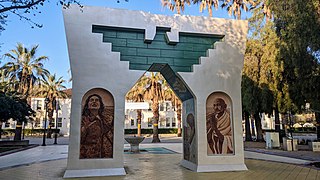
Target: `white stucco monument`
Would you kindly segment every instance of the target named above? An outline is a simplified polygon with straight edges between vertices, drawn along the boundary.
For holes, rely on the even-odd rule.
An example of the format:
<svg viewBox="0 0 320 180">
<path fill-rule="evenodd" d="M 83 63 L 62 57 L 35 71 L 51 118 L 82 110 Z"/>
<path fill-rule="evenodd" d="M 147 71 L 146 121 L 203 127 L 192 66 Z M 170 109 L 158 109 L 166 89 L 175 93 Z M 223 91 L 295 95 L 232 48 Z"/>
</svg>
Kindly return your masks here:
<svg viewBox="0 0 320 180">
<path fill-rule="evenodd" d="M 242 137 L 241 98 L 241 78 L 247 31 L 247 21 L 176 15 L 172 16 L 156 15 L 140 11 L 134 11 L 96 7 L 84 7 L 80 10 L 77 5 L 63 11 L 68 48 L 73 82 L 70 135 L 67 168 L 63 178 L 125 175 L 123 157 L 124 139 L 125 99 L 126 94 L 146 71 L 156 71 L 162 74 L 183 102 L 182 116 L 183 122 L 183 154 L 181 165 L 195 172 L 234 171 L 247 170 L 244 160 L 244 154 Z"/>
</svg>

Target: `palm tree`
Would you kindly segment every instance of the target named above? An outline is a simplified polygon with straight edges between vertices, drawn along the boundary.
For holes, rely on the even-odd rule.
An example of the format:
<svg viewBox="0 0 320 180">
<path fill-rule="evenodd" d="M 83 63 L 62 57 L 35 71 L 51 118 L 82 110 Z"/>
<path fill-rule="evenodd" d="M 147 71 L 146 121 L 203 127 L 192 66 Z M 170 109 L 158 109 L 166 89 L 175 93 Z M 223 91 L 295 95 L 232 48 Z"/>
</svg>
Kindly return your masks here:
<svg viewBox="0 0 320 180">
<path fill-rule="evenodd" d="M 4 54 L 4 57 L 8 58 L 9 62 L 5 63 L 1 68 L 2 75 L 2 80 L 1 84 L 4 92 L 12 91 L 14 89 L 18 95 L 22 100 L 26 100 L 30 106 L 30 96 L 32 93 L 33 86 L 34 86 L 41 76 L 48 74 L 48 70 L 43 68 L 43 61 L 49 58 L 45 56 L 36 57 L 36 53 L 37 51 L 38 45 L 31 47 L 30 50 L 20 43 L 17 43 L 16 49 L 12 49 L 9 53 Z M 16 129 L 16 133 L 19 137 L 15 139 L 21 139 L 21 134 L 22 128 L 22 121 L 17 121 Z"/>
<path fill-rule="evenodd" d="M 17 43 L 16 49 L 10 50 L 10 52 L 3 55 L 7 58 L 11 60 L 4 64 L 2 68 L 3 72 L 5 78 L 2 80 L 9 82 L 13 82 L 17 81 L 18 83 L 13 86 L 18 93 L 22 95 L 22 99 L 28 99 L 32 93 L 33 87 L 39 78 L 49 74 L 48 70 L 43 67 L 43 61 L 49 58 L 45 56 L 36 57 L 36 53 L 37 51 L 38 45 L 32 46 L 30 50 L 20 43 Z"/>
<path fill-rule="evenodd" d="M 273 15 L 271 10 L 273 7 L 271 6 L 276 5 L 273 3 L 277 3 L 275 1 L 265 0 L 255 0 L 253 1 L 249 1 L 251 8 L 249 9 L 252 9 L 254 14 L 252 15 L 258 17 L 261 12 L 266 19 L 266 21 L 272 19 Z"/>
<path fill-rule="evenodd" d="M 69 96 L 62 90 L 65 90 L 67 88 L 62 84 L 66 82 L 62 78 L 62 77 L 57 78 L 55 73 L 54 75 L 53 75 L 48 75 L 47 77 L 43 77 L 43 79 L 41 79 L 41 83 L 36 93 L 36 95 L 37 95 L 48 98 L 49 102 L 47 107 L 48 117 L 50 124 L 53 122 L 53 115 L 55 108 L 54 102 L 59 98 L 66 98 Z M 51 132 L 49 132 L 47 137 L 51 137 Z M 52 127 L 50 126 L 49 126 L 50 128 Z"/>
<path fill-rule="evenodd" d="M 212 12 L 213 8 L 218 9 L 219 5 L 219 1 L 222 2 L 221 7 L 222 8 L 226 8 L 227 12 L 228 10 L 229 15 L 233 15 L 238 19 L 240 19 L 242 10 L 244 11 L 248 11 L 250 6 L 250 10 L 252 9 L 257 10 L 263 13 L 264 17 L 266 17 L 268 21 L 272 16 L 271 11 L 271 7 L 270 9 L 271 4 L 269 0 L 162 0 L 162 6 L 166 6 L 167 7 L 172 11 L 176 10 L 179 15 L 185 8 L 185 4 L 190 5 L 191 3 L 200 5 L 199 8 L 200 12 L 203 12 L 203 10 L 208 9 L 208 11 L 211 18 L 212 16 Z"/>
<path fill-rule="evenodd" d="M 155 143 L 160 142 L 158 130 L 159 114 L 159 103 L 164 100 L 163 82 L 163 78 L 160 73 L 155 73 L 151 72 L 151 76 L 149 78 L 149 88 L 148 86 L 146 90 L 145 97 L 146 99 L 151 101 L 152 102 L 153 120 L 153 138 L 152 143 Z"/>
<path fill-rule="evenodd" d="M 126 99 L 135 102 L 144 102 L 144 98 L 146 90 L 146 86 L 148 81 L 148 79 L 144 74 L 135 85 L 127 94 Z M 137 122 L 138 126 L 137 133 L 138 136 L 141 136 L 141 125 L 142 115 L 142 111 L 141 109 L 137 109 Z"/>
<path fill-rule="evenodd" d="M 227 10 L 229 15 L 231 16 L 233 14 L 237 19 L 241 19 L 241 13 L 243 9 L 245 12 L 248 11 L 247 3 L 248 5 L 249 3 L 249 1 L 245 0 L 232 0 L 232 3 L 230 2 L 231 0 L 226 0 L 222 3 L 221 8 L 225 8 L 225 6 Z"/>
<path fill-rule="evenodd" d="M 0 82 L 0 91 L 4 93 L 14 94 L 16 96 L 20 96 L 20 94 L 16 91 L 16 87 L 20 84 L 19 83 L 18 81 L 12 81 L 14 82 L 8 81 L 4 81 L 6 80 Z"/>
<path fill-rule="evenodd" d="M 171 101 L 172 105 L 177 113 L 178 129 L 177 136 L 180 137 L 181 137 L 182 132 L 181 129 L 181 114 L 182 108 L 181 110 L 182 105 L 181 101 L 171 88 L 167 83 L 165 80 L 163 84 L 164 86 L 164 96 L 165 100 L 167 100 Z"/>
<path fill-rule="evenodd" d="M 181 100 L 177 98 L 175 106 L 175 108 L 177 112 L 178 129 L 177 136 L 180 137 L 182 136 L 182 132 L 181 127 L 182 122 L 181 117 L 182 119 L 182 112 L 181 114 L 182 110 L 182 105 Z"/>
<path fill-rule="evenodd" d="M 159 111 L 159 105 L 162 101 L 166 100 L 170 100 L 174 106 L 180 107 L 180 115 L 179 114 L 179 108 L 177 108 L 178 120 L 178 124 L 181 126 L 181 102 L 171 89 L 164 79 L 160 73 L 154 73 L 152 72 L 148 75 L 144 75 L 137 83 L 128 93 L 125 99 L 135 102 L 139 102 L 150 101 L 152 102 L 153 120 L 153 138 L 152 142 L 160 142 L 158 134 Z M 142 135 L 141 134 L 141 109 L 137 109 L 138 131 L 138 136 Z M 180 136 L 181 134 L 181 127 L 177 128 L 180 128 Z M 179 105 L 180 102 L 180 106 Z"/>
</svg>

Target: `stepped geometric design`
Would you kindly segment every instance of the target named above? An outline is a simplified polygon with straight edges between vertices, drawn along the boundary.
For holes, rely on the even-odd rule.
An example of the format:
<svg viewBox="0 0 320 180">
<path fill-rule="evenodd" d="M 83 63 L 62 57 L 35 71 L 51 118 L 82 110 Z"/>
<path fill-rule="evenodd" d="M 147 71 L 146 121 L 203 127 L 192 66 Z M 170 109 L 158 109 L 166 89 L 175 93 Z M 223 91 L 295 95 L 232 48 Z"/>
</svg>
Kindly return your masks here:
<svg viewBox="0 0 320 180">
<path fill-rule="evenodd" d="M 179 33 L 179 42 L 173 44 L 168 42 L 166 35 L 166 32 L 170 32 L 170 28 L 157 28 L 156 34 L 153 40 L 145 42 L 145 30 L 140 29 L 120 28 L 93 25 L 93 33 L 103 33 L 103 42 L 112 43 L 112 52 L 120 52 L 120 61 L 129 61 L 129 69 L 134 70 L 149 70 L 150 66 L 154 64 L 168 64 L 174 72 L 192 72 L 192 65 L 199 64 L 199 58 L 206 56 L 206 51 L 213 48 L 214 43 L 221 40 L 224 36 L 219 36 L 207 34 L 203 34 Z M 152 67 L 155 71 L 156 66 Z"/>
</svg>

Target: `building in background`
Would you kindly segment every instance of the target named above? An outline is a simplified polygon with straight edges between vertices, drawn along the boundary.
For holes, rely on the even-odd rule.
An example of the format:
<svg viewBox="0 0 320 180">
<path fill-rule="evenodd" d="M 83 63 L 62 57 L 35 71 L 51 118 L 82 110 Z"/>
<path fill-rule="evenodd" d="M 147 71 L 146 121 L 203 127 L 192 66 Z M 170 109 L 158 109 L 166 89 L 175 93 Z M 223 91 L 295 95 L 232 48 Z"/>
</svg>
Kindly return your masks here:
<svg viewBox="0 0 320 180">
<path fill-rule="evenodd" d="M 71 102 L 71 98 L 66 98 L 68 99 L 59 99 L 57 100 L 58 108 L 58 114 L 55 109 L 53 115 L 54 122 L 53 120 L 52 124 L 52 128 L 55 128 L 55 124 L 57 120 L 57 128 L 60 129 L 60 134 L 68 136 L 69 134 L 70 124 Z M 33 121 L 29 121 L 28 123 L 24 124 L 23 123 L 23 128 L 26 129 L 42 129 L 44 128 L 45 106 L 45 101 L 44 103 L 45 98 L 33 97 L 31 99 L 31 108 L 36 112 L 36 116 L 35 116 Z M 10 120 L 6 123 L 3 123 L 2 126 L 3 129 L 15 129 L 16 127 L 16 121 Z M 69 97 L 73 96 L 72 95 L 72 90 L 70 89 L 65 90 Z M 47 129 L 49 126 L 48 117 L 47 119 Z"/>
<path fill-rule="evenodd" d="M 60 134 L 63 135 L 69 135 L 70 122 L 71 104 L 71 99 L 58 99 L 59 106 L 57 115 L 56 110 L 54 110 L 54 116 L 53 114 L 54 121 L 52 124 L 52 128 L 55 128 L 55 124 L 57 120 L 57 128 L 60 129 Z M 34 117 L 34 121 L 30 121 L 26 124 L 25 125 L 23 124 L 24 129 L 43 129 L 44 127 L 45 104 L 44 101 L 45 98 L 31 98 L 31 108 L 36 112 L 36 116 Z M 10 120 L 6 123 L 3 123 L 2 126 L 3 129 L 15 129 L 16 127 L 16 121 Z M 49 127 L 49 123 L 47 119 L 47 128 Z"/>
<path fill-rule="evenodd" d="M 67 98 L 69 99 L 57 99 L 58 107 L 58 114 L 55 109 L 53 115 L 54 122 L 53 120 L 52 124 L 52 128 L 56 128 L 55 124 L 57 121 L 57 128 L 60 129 L 60 134 L 63 135 L 69 135 L 70 122 L 71 104 L 71 99 Z M 40 129 L 44 128 L 45 106 L 44 99 L 46 98 L 32 98 L 31 101 L 31 106 L 34 111 L 36 111 L 36 116 L 34 120 L 34 121 L 28 123 L 25 127 L 27 129 L 35 129 L 40 128 Z M 49 122 L 47 122 L 47 129 L 49 125 Z"/>
<path fill-rule="evenodd" d="M 142 120 L 141 129 L 153 129 L 153 124 L 152 120 L 153 114 L 151 108 L 151 104 L 146 102 L 138 103 L 130 102 L 126 102 L 125 105 L 124 129 L 137 129 L 137 109 L 142 109 Z M 59 108 L 57 114 L 55 109 L 53 115 L 54 121 L 51 128 L 55 128 L 55 123 L 57 119 L 57 126 L 60 131 L 60 135 L 68 136 L 69 134 L 70 125 L 71 103 L 71 99 L 70 98 L 66 99 L 58 99 Z M 178 125 L 177 120 L 177 114 L 174 109 L 170 101 L 166 101 L 159 104 L 159 128 L 177 128 Z M 33 121 L 28 122 L 24 127 L 26 129 L 40 129 L 44 128 L 45 106 L 44 102 L 45 98 L 31 98 L 31 108 L 36 111 L 36 115 Z M 9 120 L 7 123 L 3 123 L 2 126 L 3 129 L 16 129 L 16 121 Z M 50 123 L 47 120 L 47 129 Z"/>
<path fill-rule="evenodd" d="M 153 127 L 153 120 L 152 122 L 153 113 L 151 108 L 151 104 L 144 102 L 137 103 L 133 102 L 126 102 L 125 105 L 125 126 L 124 124 L 125 129 L 137 129 L 137 111 L 138 109 L 142 109 L 142 114 L 141 129 L 152 129 Z M 166 101 L 162 103 L 159 103 L 159 122 L 158 127 L 161 128 L 178 128 L 177 118 L 177 114 L 175 110 L 170 101 Z"/>
</svg>

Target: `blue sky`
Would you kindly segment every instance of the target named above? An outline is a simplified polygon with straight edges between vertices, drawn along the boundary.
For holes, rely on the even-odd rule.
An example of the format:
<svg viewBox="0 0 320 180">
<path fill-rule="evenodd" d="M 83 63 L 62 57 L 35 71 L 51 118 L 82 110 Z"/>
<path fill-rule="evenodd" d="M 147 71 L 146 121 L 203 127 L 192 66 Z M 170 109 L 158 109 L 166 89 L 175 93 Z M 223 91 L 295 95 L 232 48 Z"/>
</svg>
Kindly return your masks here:
<svg viewBox="0 0 320 180">
<path fill-rule="evenodd" d="M 50 2 L 45 4 L 45 6 L 41 8 L 42 12 L 34 17 L 32 17 L 33 21 L 43 25 L 43 28 L 31 28 L 31 26 L 28 22 L 19 20 L 19 18 L 12 15 L 9 16 L 6 28 L 0 35 L 1 50 L 0 54 L 2 55 L 12 49 L 15 49 L 16 44 L 19 42 L 28 47 L 39 44 L 37 55 L 38 56 L 44 55 L 49 57 L 49 61 L 46 61 L 45 66 L 52 74 L 56 73 L 59 77 L 63 76 L 67 81 L 70 77 L 68 70 L 70 69 L 67 48 L 67 46 L 64 27 L 61 6 L 55 5 L 56 0 L 51 0 Z M 129 0 L 129 2 L 125 2 L 124 0 L 120 0 L 120 3 L 117 3 L 117 0 L 82 0 L 82 5 L 99 6 L 135 10 L 139 10 L 157 14 L 173 15 L 174 13 L 168 9 L 161 6 L 160 0 Z M 186 8 L 182 14 L 200 16 L 208 16 L 207 12 L 200 14 L 198 5 L 193 5 Z M 213 17 L 224 18 L 234 18 L 229 16 L 225 10 L 213 11 Z M 71 83 L 64 84 L 69 88 L 71 87 Z M 1 65 L 6 61 L 1 59 Z M 247 14 L 242 18 L 246 18 Z"/>
</svg>

